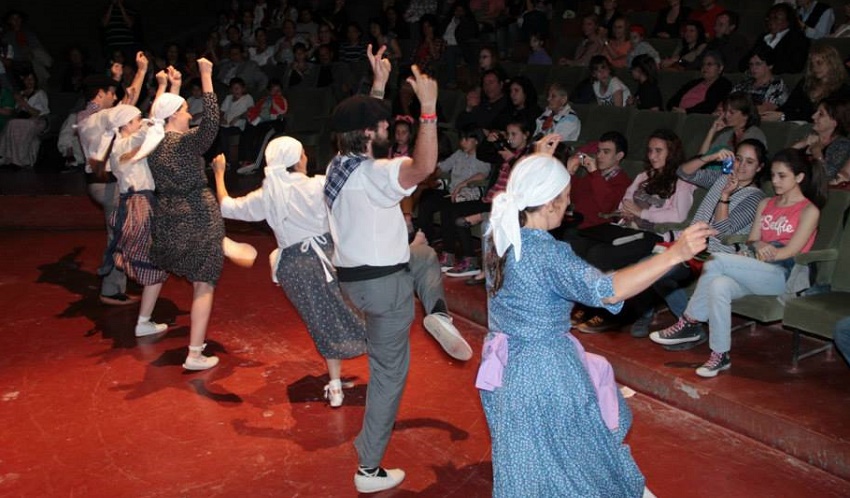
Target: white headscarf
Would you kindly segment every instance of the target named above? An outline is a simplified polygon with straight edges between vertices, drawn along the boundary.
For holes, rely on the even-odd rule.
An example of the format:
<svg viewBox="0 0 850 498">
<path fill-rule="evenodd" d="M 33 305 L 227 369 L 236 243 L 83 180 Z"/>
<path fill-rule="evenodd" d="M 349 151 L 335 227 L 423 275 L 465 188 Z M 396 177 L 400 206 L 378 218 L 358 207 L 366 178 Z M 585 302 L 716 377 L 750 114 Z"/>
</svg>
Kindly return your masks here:
<svg viewBox="0 0 850 498">
<path fill-rule="evenodd" d="M 570 183 L 570 175 L 562 163 L 550 155 L 537 153 L 527 156 L 518 162 L 511 173 L 505 191 L 494 198 L 490 219 L 488 234 L 492 234 L 496 251 L 499 256 L 503 256 L 509 247 L 513 245 L 515 260 L 521 260 L 521 237 L 519 219 L 519 213 L 528 207 L 541 206 L 556 198 Z"/>
<path fill-rule="evenodd" d="M 102 160 L 106 160 L 106 156 L 107 150 L 115 137 L 119 136 L 120 128 L 128 123 L 141 114 L 140 110 L 133 105 L 119 104 L 114 107 L 102 111 L 105 115 L 105 127 L 96 149 L 91 157 Z"/>
<path fill-rule="evenodd" d="M 303 150 L 302 144 L 297 140 L 289 136 L 285 136 L 274 139 L 268 143 L 265 152 L 266 164 L 263 184 L 265 209 L 270 226 L 277 226 L 288 217 L 289 205 L 292 190 L 286 186 L 292 181 L 287 168 L 299 163 Z"/>
<path fill-rule="evenodd" d="M 139 160 L 145 157 L 157 147 L 164 137 L 165 133 L 164 127 L 165 119 L 169 118 L 179 110 L 186 101 L 178 95 L 170 93 L 163 93 L 153 103 L 150 115 L 151 124 L 148 130 L 144 141 L 138 152 L 132 160 Z"/>
</svg>

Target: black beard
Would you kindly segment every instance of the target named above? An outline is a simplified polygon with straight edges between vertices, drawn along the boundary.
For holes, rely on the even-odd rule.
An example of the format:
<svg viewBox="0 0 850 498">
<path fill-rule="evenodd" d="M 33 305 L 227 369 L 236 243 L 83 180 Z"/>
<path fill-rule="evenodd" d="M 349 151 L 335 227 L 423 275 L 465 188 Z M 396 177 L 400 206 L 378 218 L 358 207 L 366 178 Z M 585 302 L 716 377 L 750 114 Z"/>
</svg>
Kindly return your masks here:
<svg viewBox="0 0 850 498">
<path fill-rule="evenodd" d="M 373 138 L 371 143 L 372 151 L 372 156 L 377 159 L 383 158 L 387 158 L 389 154 L 390 144 L 389 140 Z"/>
</svg>

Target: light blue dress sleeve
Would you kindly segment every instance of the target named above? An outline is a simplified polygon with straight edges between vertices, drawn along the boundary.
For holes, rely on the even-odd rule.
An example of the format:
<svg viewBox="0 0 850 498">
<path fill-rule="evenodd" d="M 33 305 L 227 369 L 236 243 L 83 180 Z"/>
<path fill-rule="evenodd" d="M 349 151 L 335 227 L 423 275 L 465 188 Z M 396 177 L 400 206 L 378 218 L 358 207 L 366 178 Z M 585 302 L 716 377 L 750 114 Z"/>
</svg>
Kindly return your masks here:
<svg viewBox="0 0 850 498">
<path fill-rule="evenodd" d="M 617 313 L 621 310 L 623 305 L 622 301 L 612 304 L 603 303 L 603 299 L 608 298 L 614 295 L 612 274 L 605 274 L 585 261 L 575 254 L 569 244 L 559 242 L 554 244 L 553 255 L 549 273 L 553 291 L 565 300 L 576 302 L 589 306 L 603 308 L 613 313 Z"/>
</svg>

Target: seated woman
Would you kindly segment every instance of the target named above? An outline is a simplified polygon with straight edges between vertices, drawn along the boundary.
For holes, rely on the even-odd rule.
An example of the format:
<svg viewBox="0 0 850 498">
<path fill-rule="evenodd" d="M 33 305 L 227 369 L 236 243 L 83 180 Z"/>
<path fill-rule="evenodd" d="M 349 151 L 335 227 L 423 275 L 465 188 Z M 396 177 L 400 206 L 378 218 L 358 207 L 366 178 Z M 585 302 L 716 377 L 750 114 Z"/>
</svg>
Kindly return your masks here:
<svg viewBox="0 0 850 498">
<path fill-rule="evenodd" d="M 758 45 L 750 56 L 749 61 L 749 77 L 733 86 L 733 92 L 743 92 L 750 95 L 759 114 L 775 110 L 786 102 L 789 96 L 790 90 L 781 77 L 773 74 L 775 55 L 773 51 L 762 45 Z"/>
<path fill-rule="evenodd" d="M 706 48 L 707 42 L 704 28 L 699 21 L 690 20 L 683 23 L 681 43 L 676 48 L 671 56 L 662 60 L 660 65 L 662 69 L 677 70 L 696 70 L 701 68 L 701 57 Z"/>
<path fill-rule="evenodd" d="M 627 101 L 628 105 L 634 105 L 640 110 L 653 110 L 657 111 L 663 109 L 663 98 L 658 83 L 658 77 L 657 66 L 654 60 L 648 55 L 644 54 L 638 56 L 633 59 L 631 67 L 631 75 L 638 85 L 634 93 Z"/>
<path fill-rule="evenodd" d="M 654 29 L 651 36 L 658 38 L 680 38 L 683 25 L 690 16 L 691 9 L 681 4 L 685 3 L 680 0 L 669 0 L 670 6 L 659 11 Z"/>
<path fill-rule="evenodd" d="M 714 254 L 705 265 L 694 292 L 682 316 L 676 324 L 663 330 L 651 333 L 649 338 L 654 342 L 667 345 L 698 341 L 704 321 L 708 323 L 711 357 L 695 371 L 698 376 L 710 378 L 731 367 L 731 301 L 747 295 L 777 295 L 783 293 L 795 255 L 809 251 L 814 241 L 821 209 L 826 201 L 826 184 L 821 166 L 808 161 L 804 155 L 795 149 L 786 149 L 776 154 L 771 162 L 771 183 L 775 192 L 774 196 L 761 202 L 753 221 L 746 248 L 737 254 Z"/>
<path fill-rule="evenodd" d="M 586 67 L 589 63 L 591 58 L 602 53 L 604 45 L 604 41 L 599 33 L 599 19 L 597 15 L 593 14 L 589 14 L 582 18 L 581 32 L 582 30 L 582 39 L 576 48 L 573 59 L 562 58 L 557 62 L 562 65 L 582 67 Z"/>
<path fill-rule="evenodd" d="M 631 94 L 629 89 L 620 79 L 613 75 L 613 68 L 610 62 L 605 56 L 600 55 L 592 58 L 590 64 L 591 77 L 593 81 L 592 85 L 597 105 L 611 105 L 619 107 L 625 106 Z"/>
<path fill-rule="evenodd" d="M 850 139 L 847 134 L 850 130 L 850 101 L 846 98 L 826 98 L 819 103 L 816 111 L 812 117 L 812 134 L 792 145 L 793 148 L 803 150 L 815 161 L 824 167 L 827 182 L 836 183 L 850 176 Z"/>
<path fill-rule="evenodd" d="M 814 43 L 810 49 L 804 75 L 791 92 L 786 102 L 774 111 L 770 111 L 762 113 L 762 119 L 766 121 L 811 121 L 812 117 L 815 112 L 817 103 L 828 97 L 850 97 L 850 79 L 837 49 L 824 43 Z"/>
<path fill-rule="evenodd" d="M 0 164 L 11 164 L 19 166 L 30 167 L 34 166 L 37 158 L 40 141 L 39 135 L 47 128 L 47 115 L 50 113 L 46 91 L 38 88 L 38 82 L 34 72 L 30 71 L 22 75 L 23 88 L 20 93 L 14 95 L 16 116 L 7 122 L 0 136 Z"/>
<path fill-rule="evenodd" d="M 262 155 L 258 155 L 264 148 L 267 134 L 271 131 L 270 139 L 275 135 L 283 133 L 286 125 L 285 116 L 288 109 L 288 103 L 282 92 L 282 83 L 279 79 L 271 78 L 267 87 L 268 94 L 262 97 L 247 111 L 245 128 L 239 140 L 239 152 L 240 166 L 236 173 L 243 174 L 250 174 L 258 170 L 262 162 Z"/>
<path fill-rule="evenodd" d="M 701 69 L 701 77 L 685 84 L 671 97 L 667 104 L 668 109 L 676 112 L 709 114 L 714 113 L 720 103 L 728 96 L 732 88 L 732 83 L 722 75 L 724 67 L 720 53 L 710 49 L 703 55 Z"/>
<path fill-rule="evenodd" d="M 546 134 L 557 134 L 561 137 L 561 141 L 577 141 L 581 128 L 581 121 L 569 104 L 568 91 L 561 82 L 552 82 L 549 86 L 547 101 L 547 107 L 541 115 L 537 118 L 534 136 L 542 136 Z"/>
<path fill-rule="evenodd" d="M 723 149 L 735 150 L 737 144 L 746 139 L 755 139 L 767 145 L 767 140 L 765 135 L 759 127 L 760 117 L 757 110 L 747 93 L 733 92 L 724 101 L 721 105 L 719 114 L 717 118 L 709 129 L 698 153 L 704 155 Z M 721 163 L 708 163 L 705 167 L 712 169 L 717 169 L 721 168 Z"/>
<path fill-rule="evenodd" d="M 717 170 L 707 170 L 702 167 L 707 163 L 733 156 L 732 152 L 725 149 L 706 156 L 699 156 L 681 165 L 677 172 L 680 178 L 708 190 L 694 215 L 692 223 L 708 222 L 718 233 L 708 241 L 708 250 L 710 254 L 733 253 L 741 249 L 739 244 L 727 244 L 724 240 L 727 236 L 748 234 L 759 203 L 765 195 L 759 186 L 759 174 L 766 162 L 767 151 L 763 143 L 757 140 L 747 139 L 739 143 L 734 154 L 733 172 L 729 175 Z M 658 296 L 662 297 L 673 314 L 680 318 L 684 312 L 688 298 L 684 290 L 694 279 L 694 271 L 688 263 L 674 268 L 652 286 L 652 290 L 641 295 L 630 304 L 641 316 L 632 327 L 632 335 L 636 337 L 647 337 L 653 318 L 652 310 Z M 698 342 L 693 342 L 674 347 L 678 349 L 688 349 L 706 341 L 703 335 Z"/>
<path fill-rule="evenodd" d="M 612 67 L 621 68 L 626 67 L 628 55 L 631 51 L 633 47 L 629 35 L 628 20 L 623 16 L 619 16 L 613 21 L 611 32 L 608 39 L 604 43 L 601 55 L 605 56 L 610 62 Z"/>
<path fill-rule="evenodd" d="M 543 112 L 537 102 L 537 92 L 533 84 L 529 78 L 522 75 L 513 77 L 509 86 L 509 95 L 511 104 L 509 122 L 516 121 L 524 121 L 529 123 L 529 128 L 534 127 L 535 120 Z"/>
<path fill-rule="evenodd" d="M 620 224 L 646 231 L 643 238 L 629 243 L 616 246 L 606 242 L 598 241 L 580 231 L 568 239 L 575 252 L 589 263 L 603 271 L 617 270 L 649 256 L 656 243 L 663 240 L 663 234 L 655 234 L 655 225 L 659 223 L 676 223 L 685 221 L 692 205 L 695 186 L 677 177 L 677 169 L 684 161 L 683 145 L 679 137 L 672 130 L 660 129 L 653 132 L 649 137 L 644 171 L 638 174 L 625 193 L 618 210 L 621 217 Z M 577 326 L 580 331 L 588 333 L 600 332 L 617 327 L 619 323 L 609 314 L 597 314 Z M 571 158 L 567 165 L 569 171 L 572 162 L 576 158 Z"/>
</svg>

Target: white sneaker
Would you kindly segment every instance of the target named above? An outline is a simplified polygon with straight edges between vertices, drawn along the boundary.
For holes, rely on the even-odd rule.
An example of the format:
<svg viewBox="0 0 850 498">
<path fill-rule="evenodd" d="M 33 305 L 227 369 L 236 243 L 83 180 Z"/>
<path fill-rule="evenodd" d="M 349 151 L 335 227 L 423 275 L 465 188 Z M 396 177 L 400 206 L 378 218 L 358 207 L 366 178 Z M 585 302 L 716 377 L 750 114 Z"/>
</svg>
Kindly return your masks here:
<svg viewBox="0 0 850 498">
<path fill-rule="evenodd" d="M 329 401 L 329 405 L 333 408 L 340 407 L 343 403 L 344 395 L 341 382 L 338 380 L 329 382 L 324 388 L 324 397 Z"/>
<path fill-rule="evenodd" d="M 189 346 L 190 352 L 183 364 L 183 368 L 189 370 L 205 370 L 214 367 L 219 363 L 219 359 L 214 356 L 204 356 L 201 352 L 206 348 L 206 343 L 201 346 Z M 193 351 L 199 353 L 198 355 L 192 355 Z"/>
<path fill-rule="evenodd" d="M 135 328 L 135 337 L 141 337 L 158 334 L 164 332 L 168 329 L 168 325 L 164 324 L 160 324 L 150 321 L 145 321 L 137 324 Z"/>
<path fill-rule="evenodd" d="M 472 349 L 453 325 L 452 317 L 444 313 L 438 312 L 427 315 L 422 322 L 425 328 L 438 342 L 447 354 L 456 359 L 463 361 L 469 360 L 472 356 Z"/>
<path fill-rule="evenodd" d="M 358 492 L 363 493 L 373 493 L 393 488 L 401 483 L 405 477 L 405 472 L 400 469 L 384 469 L 379 467 L 377 471 L 371 475 L 362 474 L 360 470 L 354 475 L 354 483 Z"/>
</svg>

